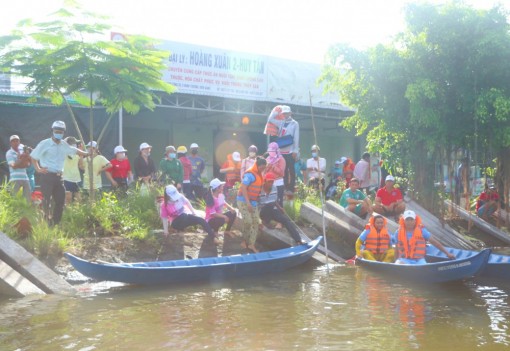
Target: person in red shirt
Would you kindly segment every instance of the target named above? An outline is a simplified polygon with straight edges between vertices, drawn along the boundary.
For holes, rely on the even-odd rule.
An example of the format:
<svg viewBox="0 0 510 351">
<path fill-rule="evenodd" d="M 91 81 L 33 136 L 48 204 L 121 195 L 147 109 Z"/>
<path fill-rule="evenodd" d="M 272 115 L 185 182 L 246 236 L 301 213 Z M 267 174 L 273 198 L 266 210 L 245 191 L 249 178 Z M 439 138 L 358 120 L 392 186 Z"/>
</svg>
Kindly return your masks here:
<svg viewBox="0 0 510 351">
<path fill-rule="evenodd" d="M 186 198 L 190 200 L 196 200 L 192 192 L 191 182 L 192 166 L 191 162 L 186 155 L 188 150 L 185 146 L 179 146 L 177 149 L 177 157 L 181 163 L 183 168 L 183 172 L 182 191 Z"/>
<path fill-rule="evenodd" d="M 342 157 L 341 157 L 340 161 L 343 165 L 343 170 L 342 174 L 345 180 L 345 188 L 346 190 L 349 186 L 350 182 L 353 177 L 354 167 L 355 169 L 355 163 L 351 160 L 353 159 L 344 156 Z"/>
<path fill-rule="evenodd" d="M 404 212 L 406 207 L 400 189 L 394 187 L 395 179 L 392 175 L 388 175 L 385 180 L 385 186 L 381 188 L 377 191 L 375 200 L 374 211 L 378 213 L 387 217 L 394 216 L 397 222 L 400 216 Z"/>
<path fill-rule="evenodd" d="M 500 205 L 499 200 L 499 195 L 496 190 L 495 186 L 490 186 L 483 191 L 480 195 L 476 203 L 476 212 L 479 217 L 485 220 L 487 220 L 498 210 Z"/>
<path fill-rule="evenodd" d="M 115 158 L 110 161 L 112 167 L 107 170 L 105 174 L 111 183 L 113 188 L 119 192 L 119 194 L 126 194 L 128 186 L 128 181 L 133 181 L 133 174 L 131 170 L 131 166 L 129 161 L 126 156 L 127 151 L 123 146 L 119 145 L 114 148 Z"/>
</svg>

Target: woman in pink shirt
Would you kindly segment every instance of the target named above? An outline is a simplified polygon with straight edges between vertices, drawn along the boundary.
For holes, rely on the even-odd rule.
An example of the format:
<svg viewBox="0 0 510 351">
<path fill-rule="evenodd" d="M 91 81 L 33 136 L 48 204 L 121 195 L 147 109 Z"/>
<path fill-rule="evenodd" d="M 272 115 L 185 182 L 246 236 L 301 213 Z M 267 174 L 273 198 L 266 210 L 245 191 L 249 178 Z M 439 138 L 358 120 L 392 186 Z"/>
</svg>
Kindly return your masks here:
<svg viewBox="0 0 510 351">
<path fill-rule="evenodd" d="M 280 152 L 280 148 L 276 142 L 273 142 L 268 145 L 268 157 L 266 158 L 267 164 L 265 171 L 265 175 L 270 174 L 274 175 L 274 181 L 273 185 L 276 186 L 277 192 L 277 201 L 279 205 L 283 208 L 284 183 L 284 175 L 286 166 L 286 162 L 284 158 Z"/>
<path fill-rule="evenodd" d="M 160 214 L 163 224 L 164 234 L 168 236 L 168 223 L 174 230 L 181 231 L 190 226 L 196 225 L 200 225 L 204 231 L 208 233 L 209 238 L 213 240 L 214 244 L 219 245 L 219 239 L 215 236 L 215 232 L 207 222 L 206 220 L 200 217 L 196 216 L 195 211 L 190 202 L 186 197 L 179 193 L 173 184 L 165 187 L 164 201 L 161 207 Z"/>
<path fill-rule="evenodd" d="M 211 181 L 209 190 L 205 198 L 206 204 L 206 214 L 205 218 L 213 230 L 217 234 L 220 227 L 227 223 L 227 225 L 224 234 L 233 237 L 235 236 L 230 230 L 237 216 L 236 210 L 225 201 L 225 196 L 223 193 L 223 186 L 225 183 L 216 178 Z M 228 211 L 223 212 L 223 207 L 227 207 Z"/>
</svg>

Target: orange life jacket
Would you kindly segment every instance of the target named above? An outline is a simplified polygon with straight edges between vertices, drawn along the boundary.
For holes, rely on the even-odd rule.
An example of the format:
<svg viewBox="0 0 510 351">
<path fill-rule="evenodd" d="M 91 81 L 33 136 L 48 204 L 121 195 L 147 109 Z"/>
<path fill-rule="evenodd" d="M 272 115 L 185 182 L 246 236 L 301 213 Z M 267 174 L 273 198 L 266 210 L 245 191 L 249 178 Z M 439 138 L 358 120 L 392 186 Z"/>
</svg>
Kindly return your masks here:
<svg viewBox="0 0 510 351">
<path fill-rule="evenodd" d="M 399 224 L 397 248 L 399 257 L 401 258 L 416 259 L 420 259 L 425 257 L 426 253 L 426 242 L 422 234 L 422 230 L 423 226 L 421 223 L 421 218 L 418 216 L 416 216 L 416 225 L 412 236 L 410 240 L 408 240 L 405 228 L 405 222 L 402 216 L 400 219 Z"/>
<path fill-rule="evenodd" d="M 241 179 L 240 174 L 241 166 L 241 162 L 237 162 L 233 161 L 232 156 L 230 153 L 227 157 L 226 167 L 222 167 L 225 168 L 233 168 L 233 170 L 227 171 L 225 174 L 225 180 L 227 185 L 232 186 L 237 182 L 240 182 Z"/>
<path fill-rule="evenodd" d="M 263 178 L 259 172 L 257 164 L 255 163 L 254 165 L 245 172 L 245 174 L 250 173 L 254 175 L 255 179 L 251 184 L 247 186 L 248 199 L 246 199 L 246 200 L 258 202 L 261 190 L 262 190 L 263 182 Z M 244 196 L 241 189 L 242 185 L 238 191 L 238 196 Z"/>
<path fill-rule="evenodd" d="M 377 231 L 374 224 L 375 218 L 372 216 L 369 221 L 365 228 L 370 231 L 367 236 L 365 242 L 365 249 L 368 250 L 374 254 L 383 254 L 389 249 L 391 245 L 390 236 L 387 230 L 386 225 L 386 219 L 383 217 L 384 225 L 380 232 Z"/>
</svg>

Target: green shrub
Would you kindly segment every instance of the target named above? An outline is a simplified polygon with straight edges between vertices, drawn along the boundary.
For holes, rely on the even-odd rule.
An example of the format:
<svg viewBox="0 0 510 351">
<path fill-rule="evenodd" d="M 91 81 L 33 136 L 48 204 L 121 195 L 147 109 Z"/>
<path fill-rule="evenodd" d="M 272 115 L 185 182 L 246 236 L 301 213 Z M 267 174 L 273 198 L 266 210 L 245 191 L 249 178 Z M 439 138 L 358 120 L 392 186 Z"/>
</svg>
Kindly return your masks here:
<svg viewBox="0 0 510 351">
<path fill-rule="evenodd" d="M 50 227 L 41 215 L 36 221 L 32 223 L 32 232 L 26 241 L 22 242 L 26 249 L 36 254 L 38 257 L 43 258 L 50 256 L 55 256 L 60 255 L 71 246 L 70 241 L 68 237 L 60 227 L 56 226 Z"/>
</svg>

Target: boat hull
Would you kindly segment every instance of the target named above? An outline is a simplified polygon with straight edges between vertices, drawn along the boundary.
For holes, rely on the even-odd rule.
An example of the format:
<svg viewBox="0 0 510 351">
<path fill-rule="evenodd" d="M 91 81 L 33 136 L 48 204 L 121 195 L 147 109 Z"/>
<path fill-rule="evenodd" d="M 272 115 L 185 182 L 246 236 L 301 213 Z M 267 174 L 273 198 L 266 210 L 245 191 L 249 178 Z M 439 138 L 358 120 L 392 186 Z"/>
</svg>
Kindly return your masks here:
<svg viewBox="0 0 510 351">
<path fill-rule="evenodd" d="M 423 283 L 441 283 L 466 279 L 474 276 L 482 270 L 486 265 L 491 252 L 489 248 L 474 255 L 466 258 L 453 260 L 447 260 L 439 262 L 415 265 L 403 264 L 386 263 L 361 259 L 356 261 L 360 265 L 378 273 L 392 276 L 401 279 Z"/>
<path fill-rule="evenodd" d="M 317 249 L 322 239 L 320 237 L 306 244 L 280 250 L 263 252 L 254 254 L 202 258 L 187 260 L 163 261 L 132 263 L 98 263 L 85 260 L 68 253 L 64 254 L 76 270 L 86 276 L 99 281 L 113 281 L 131 284 L 148 285 L 154 285 L 184 283 L 199 281 L 216 282 L 234 278 L 265 274 L 284 271 L 304 263 L 310 259 Z"/>
<path fill-rule="evenodd" d="M 491 253 L 491 254 L 485 267 L 480 271 L 479 276 L 482 277 L 510 280 L 510 256 Z M 427 259 L 433 261 L 437 261 L 446 259 L 446 255 L 434 246 L 428 244 L 427 249 Z M 458 258 L 462 258 L 471 257 L 479 253 L 478 251 L 457 249 L 458 248 L 444 247 L 448 252 L 454 254 Z"/>
</svg>

